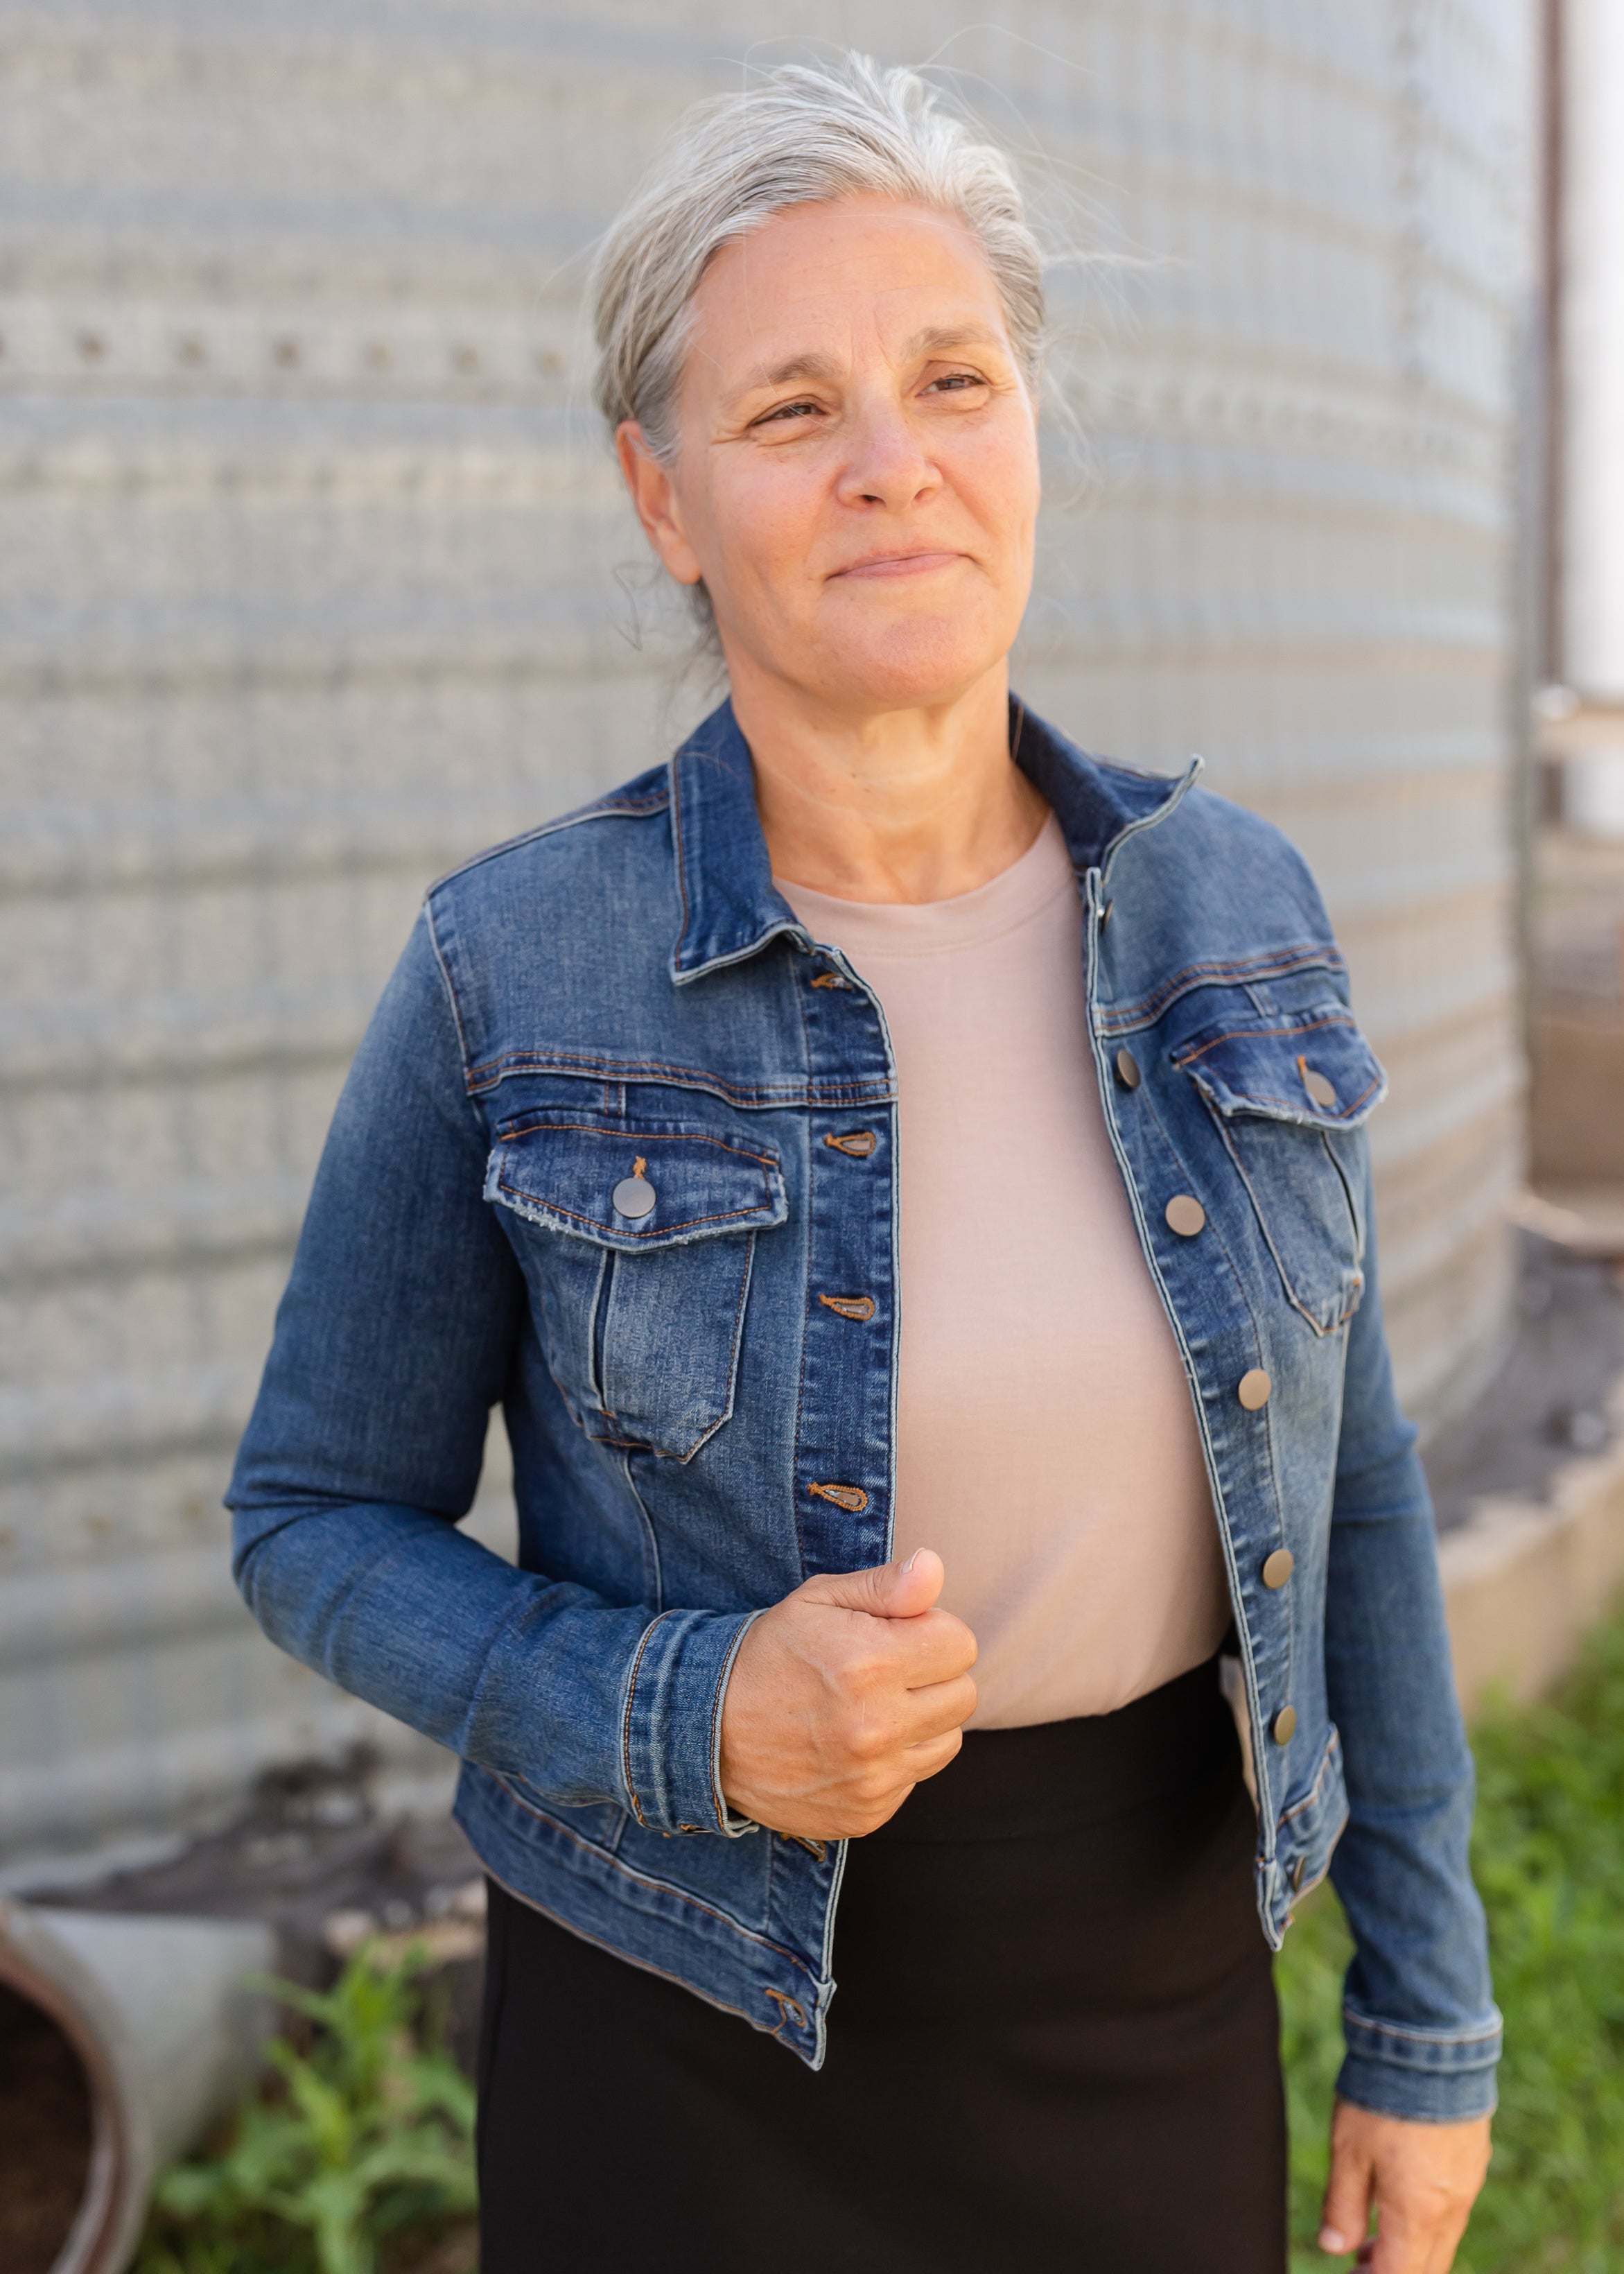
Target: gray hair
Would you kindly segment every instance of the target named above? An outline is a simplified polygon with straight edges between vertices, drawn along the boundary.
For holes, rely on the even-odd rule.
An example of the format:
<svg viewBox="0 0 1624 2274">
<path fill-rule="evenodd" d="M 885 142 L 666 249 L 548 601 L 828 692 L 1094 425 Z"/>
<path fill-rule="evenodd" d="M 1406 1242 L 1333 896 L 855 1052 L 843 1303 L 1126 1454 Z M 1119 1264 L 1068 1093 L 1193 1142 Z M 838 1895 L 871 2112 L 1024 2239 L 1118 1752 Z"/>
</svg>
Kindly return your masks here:
<svg viewBox="0 0 1624 2274">
<path fill-rule="evenodd" d="M 714 253 L 792 206 L 874 193 L 934 207 L 958 217 L 981 245 L 996 282 L 1012 347 L 1030 384 L 1037 380 L 1044 329 L 1043 262 L 1012 165 L 1004 153 L 944 106 L 940 94 L 915 73 L 850 51 L 834 64 L 775 68 L 748 90 L 694 105 L 598 248 L 590 285 L 598 350 L 595 400 L 611 428 L 635 419 L 652 452 L 668 463 L 675 448 L 675 410 L 695 292 Z"/>
</svg>

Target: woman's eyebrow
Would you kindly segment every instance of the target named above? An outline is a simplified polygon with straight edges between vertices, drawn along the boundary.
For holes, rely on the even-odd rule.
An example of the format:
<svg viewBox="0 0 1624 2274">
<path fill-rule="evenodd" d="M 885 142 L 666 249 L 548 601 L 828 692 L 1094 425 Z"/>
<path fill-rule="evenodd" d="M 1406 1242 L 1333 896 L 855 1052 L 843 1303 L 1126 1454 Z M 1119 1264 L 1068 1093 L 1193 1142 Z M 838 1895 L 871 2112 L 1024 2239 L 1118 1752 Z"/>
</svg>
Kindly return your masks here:
<svg viewBox="0 0 1624 2274">
<path fill-rule="evenodd" d="M 777 364 L 759 365 L 745 374 L 736 388 L 729 391 L 728 401 L 733 403 L 754 391 L 805 381 L 837 382 L 842 370 L 837 359 L 816 350 L 806 350 Z M 898 359 L 904 362 L 972 347 L 1003 347 L 1007 343 L 986 326 L 974 322 L 924 328 L 902 343 Z"/>
<path fill-rule="evenodd" d="M 905 361 L 933 354 L 942 354 L 970 347 L 989 347 L 1003 348 L 1007 344 L 997 333 L 979 323 L 968 322 L 964 324 L 929 327 L 915 334 L 902 348 L 901 358 Z"/>
<path fill-rule="evenodd" d="M 836 381 L 840 373 L 835 358 L 813 351 L 807 351 L 778 364 L 758 365 L 747 373 L 727 398 L 733 403 L 755 391 L 808 380 Z"/>
</svg>

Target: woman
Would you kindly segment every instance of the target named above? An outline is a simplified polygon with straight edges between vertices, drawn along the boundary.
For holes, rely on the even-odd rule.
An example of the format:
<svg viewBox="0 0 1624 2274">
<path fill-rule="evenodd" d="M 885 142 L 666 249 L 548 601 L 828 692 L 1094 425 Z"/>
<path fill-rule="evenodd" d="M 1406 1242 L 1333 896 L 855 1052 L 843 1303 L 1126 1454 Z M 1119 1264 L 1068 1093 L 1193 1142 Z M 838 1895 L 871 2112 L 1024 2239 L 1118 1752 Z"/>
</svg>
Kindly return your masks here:
<svg viewBox="0 0 1624 2274">
<path fill-rule="evenodd" d="M 342 1097 L 232 1495 L 244 1593 L 279 1644 L 462 1755 L 459 1816 L 492 1879 L 480 2151 L 487 2274 L 545 2267 L 949 2269 L 1072 2264 L 1151 2274 L 1283 2267 L 1283 2122 L 1270 1965 L 1295 1898 L 1332 1868 L 1357 1938 L 1323 2242 L 1392 2274 L 1447 2269 L 1485 2165 L 1498 2028 L 1466 1856 L 1471 1774 L 1453 1696 L 1425 1487 L 1392 1391 L 1373 1277 L 1365 1121 L 1382 1093 L 1312 882 L 1272 829 L 1199 789 L 1094 761 L 1010 701 L 1006 663 L 1028 593 L 1037 507 L 1041 266 L 1009 169 L 908 77 L 851 58 L 702 109 L 612 233 L 597 275 L 601 401 L 648 540 L 713 623 L 732 695 L 669 764 L 435 885 Z M 496 1399 L 514 1447 L 519 1569 L 461 1535 Z M 1238 1657 L 1260 1801 L 1254 1816 L 1216 1667 L 1227 1637 Z"/>
</svg>

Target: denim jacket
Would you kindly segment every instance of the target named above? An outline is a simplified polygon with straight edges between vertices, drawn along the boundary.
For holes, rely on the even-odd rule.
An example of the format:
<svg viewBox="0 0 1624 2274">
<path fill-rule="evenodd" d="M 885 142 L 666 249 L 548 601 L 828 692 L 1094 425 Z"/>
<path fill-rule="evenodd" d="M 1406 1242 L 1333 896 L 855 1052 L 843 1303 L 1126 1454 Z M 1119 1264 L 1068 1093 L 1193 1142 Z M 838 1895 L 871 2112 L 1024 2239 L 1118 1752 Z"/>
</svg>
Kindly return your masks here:
<svg viewBox="0 0 1624 2274">
<path fill-rule="evenodd" d="M 233 1488 L 239 1585 L 263 1628 L 282 1648 L 462 1756 L 457 1816 L 494 1877 L 575 1931 L 740 2014 L 816 2066 L 823 2059 L 844 1845 L 781 1837 L 733 1815 L 718 1783 L 719 1718 L 731 1663 L 750 1619 L 811 1575 L 885 1561 L 892 1535 L 898 1328 L 895 1070 L 880 1005 L 843 953 L 814 941 L 772 885 L 746 744 L 725 704 L 670 761 L 592 805 L 474 859 L 433 886 L 338 1103 Z M 1473 1773 L 1455 1698 L 1427 1489 L 1394 1392 L 1377 1298 L 1365 1121 L 1383 1096 L 1383 1074 L 1350 1015 L 1343 962 L 1306 867 L 1272 826 L 1197 787 L 1095 761 L 1014 705 L 1012 751 L 1056 814 L 1072 855 L 1099 1094 L 1146 1257 L 1185 1363 L 1220 1525 L 1260 1803 L 1254 1879 L 1263 1932 L 1277 1947 L 1295 1899 L 1331 1871 L 1353 1928 L 1342 2090 L 1372 2109 L 1440 2121 L 1488 2110 L 1500 2040 L 1468 1851 Z M 495 1401 L 511 1438 L 519 1527 L 517 1569 L 462 1533 Z M 1169 1226 L 1173 1195 L 1199 1200 L 1206 1221 L 1193 1236 Z"/>
</svg>

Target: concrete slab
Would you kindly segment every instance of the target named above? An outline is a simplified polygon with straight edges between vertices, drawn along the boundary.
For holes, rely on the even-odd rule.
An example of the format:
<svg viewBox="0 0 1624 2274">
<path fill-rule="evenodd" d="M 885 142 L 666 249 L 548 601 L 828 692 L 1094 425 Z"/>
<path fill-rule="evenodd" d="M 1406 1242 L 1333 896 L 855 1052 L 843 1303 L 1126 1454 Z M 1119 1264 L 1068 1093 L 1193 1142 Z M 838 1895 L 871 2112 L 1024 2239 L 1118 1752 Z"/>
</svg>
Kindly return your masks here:
<svg viewBox="0 0 1624 2274">
<path fill-rule="evenodd" d="M 1440 1540 L 1440 1553 L 1455 1656 L 1457 1689 L 1469 1720 L 1498 1691 L 1523 1702 L 1547 1690 L 1574 1664 L 1586 1632 L 1607 1612 L 1624 1585 L 1624 1383 L 1620 1375 L 1605 1401 L 1613 1442 L 1599 1455 L 1575 1457 L 1560 1464 L 1541 1499 L 1487 1496 Z"/>
</svg>

